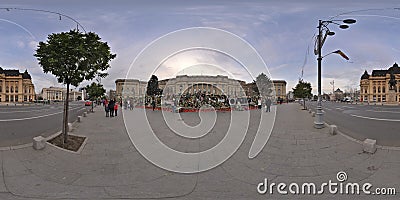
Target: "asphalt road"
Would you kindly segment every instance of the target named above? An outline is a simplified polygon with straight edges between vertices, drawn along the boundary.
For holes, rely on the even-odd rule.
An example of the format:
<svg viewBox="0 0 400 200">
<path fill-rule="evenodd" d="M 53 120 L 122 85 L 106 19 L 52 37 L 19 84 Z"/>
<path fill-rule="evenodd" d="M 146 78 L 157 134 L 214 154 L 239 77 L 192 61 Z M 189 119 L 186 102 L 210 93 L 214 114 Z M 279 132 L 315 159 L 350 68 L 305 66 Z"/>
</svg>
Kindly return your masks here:
<svg viewBox="0 0 400 200">
<path fill-rule="evenodd" d="M 325 122 L 337 125 L 340 131 L 350 136 L 359 140 L 363 140 L 367 138 L 376 139 L 378 145 L 395 146 L 400 147 L 400 106 L 365 105 L 330 102 L 322 102 Z M 315 102 L 307 102 L 308 107 L 315 111 L 317 103 Z"/>
<path fill-rule="evenodd" d="M 32 138 L 40 135 L 45 136 L 49 136 L 61 130 L 62 127 L 63 103 L 46 105 L 41 104 L 25 106 L 10 106 L 0 105 L 0 147 L 4 147 L 24 144 L 32 142 Z M 69 122 L 75 121 L 79 115 L 81 115 L 86 109 L 83 102 L 70 102 Z"/>
</svg>

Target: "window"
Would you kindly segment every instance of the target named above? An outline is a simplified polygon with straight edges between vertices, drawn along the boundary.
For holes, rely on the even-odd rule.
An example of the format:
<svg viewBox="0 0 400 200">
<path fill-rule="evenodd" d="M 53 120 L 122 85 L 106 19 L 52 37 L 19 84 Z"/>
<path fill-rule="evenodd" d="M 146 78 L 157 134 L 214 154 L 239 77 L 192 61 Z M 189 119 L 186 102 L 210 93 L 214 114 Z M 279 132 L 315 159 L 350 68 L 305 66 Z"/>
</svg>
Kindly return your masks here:
<svg viewBox="0 0 400 200">
<path fill-rule="evenodd" d="M 6 95 L 6 102 L 10 101 L 9 100 L 9 95 Z"/>
<path fill-rule="evenodd" d="M 381 93 L 381 88 L 382 87 L 378 86 L 378 93 Z"/>
<path fill-rule="evenodd" d="M 373 93 L 376 93 L 376 87 L 374 85 L 373 89 Z"/>
<path fill-rule="evenodd" d="M 27 99 L 27 96 L 25 94 L 24 96 L 24 100 L 26 103 Z"/>
<path fill-rule="evenodd" d="M 382 89 L 382 93 L 386 93 L 385 88 L 385 86 L 383 86 Z"/>
<path fill-rule="evenodd" d="M 16 86 L 15 89 L 15 93 L 18 93 L 18 86 Z"/>
<path fill-rule="evenodd" d="M 18 102 L 18 95 L 15 95 L 15 102 Z"/>
<path fill-rule="evenodd" d="M 0 94 L 2 91 L 2 85 L 1 85 L 0 86 Z M 1 83 L 0 81 L 0 85 Z"/>
<path fill-rule="evenodd" d="M 9 86 L 6 86 L 6 93 L 9 93 Z"/>
<path fill-rule="evenodd" d="M 386 102 L 386 96 L 384 94 L 382 97 L 382 102 Z"/>
</svg>

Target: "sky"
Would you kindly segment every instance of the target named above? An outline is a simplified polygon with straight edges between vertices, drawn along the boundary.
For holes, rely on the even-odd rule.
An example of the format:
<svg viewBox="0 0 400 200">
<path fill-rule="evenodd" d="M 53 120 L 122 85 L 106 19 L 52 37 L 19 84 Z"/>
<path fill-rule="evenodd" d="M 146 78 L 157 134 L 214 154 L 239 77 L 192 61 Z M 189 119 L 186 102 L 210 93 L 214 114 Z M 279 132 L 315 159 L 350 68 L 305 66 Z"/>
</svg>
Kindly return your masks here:
<svg viewBox="0 0 400 200">
<path fill-rule="evenodd" d="M 115 88 L 115 80 L 119 78 L 133 78 L 147 81 L 153 72 L 161 79 L 173 77 L 180 74 L 199 75 L 225 75 L 250 82 L 261 72 L 266 72 L 272 79 L 287 80 L 287 91 L 294 87 L 300 78 L 312 83 L 313 93 L 317 93 L 317 61 L 313 49 L 317 32 L 318 20 L 341 20 L 349 18 L 357 19 L 357 23 L 353 24 L 346 30 L 339 29 L 338 25 L 332 23 L 327 26 L 337 34 L 327 37 L 322 50 L 323 56 L 340 48 L 351 60 L 346 61 L 337 54 L 330 54 L 322 59 L 322 92 L 329 93 L 333 89 L 330 82 L 335 81 L 335 87 L 347 91 L 358 87 L 361 75 L 367 70 L 370 74 L 373 69 L 387 69 L 396 62 L 400 63 L 400 41 L 398 35 L 400 31 L 400 3 L 394 0 L 332 1 L 310 1 L 306 0 L 268 1 L 255 0 L 239 1 L 204 0 L 200 1 L 168 0 L 116 0 L 112 1 L 98 0 L 79 1 L 75 0 L 2 0 L 0 7 L 0 66 L 4 69 L 18 69 L 22 71 L 29 70 L 38 94 L 43 87 L 61 86 L 52 74 L 45 74 L 33 55 L 39 41 L 46 41 L 49 34 L 68 31 L 78 26 L 74 21 L 66 17 L 47 12 L 24 10 L 20 9 L 35 9 L 60 13 L 70 17 L 79 22 L 78 30 L 97 33 L 111 48 L 111 52 L 117 54 L 116 58 L 110 62 L 109 77 L 100 80 L 107 90 Z M 210 48 L 186 49 L 189 44 L 210 46 Z M 210 32 L 196 33 L 196 27 L 201 27 Z M 146 55 L 148 63 L 137 64 Z M 93 81 L 84 81 L 78 88 L 83 87 Z M 218 40 L 213 37 L 219 34 L 223 39 Z M 19 8 L 7 10 L 1 8 Z M 180 33 L 187 34 L 181 37 Z"/>
</svg>

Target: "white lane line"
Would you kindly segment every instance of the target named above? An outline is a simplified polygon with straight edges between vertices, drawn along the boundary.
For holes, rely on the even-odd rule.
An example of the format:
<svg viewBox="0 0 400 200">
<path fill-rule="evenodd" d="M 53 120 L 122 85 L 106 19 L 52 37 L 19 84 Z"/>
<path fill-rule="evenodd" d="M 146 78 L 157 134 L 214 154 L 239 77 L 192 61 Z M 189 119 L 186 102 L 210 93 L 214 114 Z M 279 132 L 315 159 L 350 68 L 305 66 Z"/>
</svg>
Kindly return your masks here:
<svg viewBox="0 0 400 200">
<path fill-rule="evenodd" d="M 382 121 L 398 122 L 400 122 L 400 119 L 389 119 L 375 118 L 362 116 L 356 115 L 351 114 L 351 116 L 361 118 L 373 120 Z"/>
<path fill-rule="evenodd" d="M 353 109 L 355 107 L 349 106 L 341 106 L 344 108 L 349 108 Z"/>
<path fill-rule="evenodd" d="M 0 122 L 6 122 L 15 121 L 19 121 L 28 120 L 41 118 L 50 116 L 55 115 L 62 113 L 64 112 L 62 111 L 58 112 L 45 115 L 38 116 L 25 118 L 9 119 L 4 119 L 0 120 Z M 76 107 L 78 108 L 74 108 L 70 109 L 70 111 L 75 110 L 79 108 L 82 108 L 80 107 Z M 80 109 L 82 110 L 85 108 Z"/>
<path fill-rule="evenodd" d="M 329 108 L 324 107 L 326 108 L 323 109 L 331 111 L 331 109 Z"/>
<path fill-rule="evenodd" d="M 338 108 L 335 109 L 340 110 L 344 110 L 344 109 L 336 107 Z"/>
<path fill-rule="evenodd" d="M 370 110 L 366 110 L 366 111 L 370 112 L 374 112 L 381 113 L 379 112 L 386 113 L 400 113 L 400 112 L 392 111 L 382 111 Z"/>
</svg>

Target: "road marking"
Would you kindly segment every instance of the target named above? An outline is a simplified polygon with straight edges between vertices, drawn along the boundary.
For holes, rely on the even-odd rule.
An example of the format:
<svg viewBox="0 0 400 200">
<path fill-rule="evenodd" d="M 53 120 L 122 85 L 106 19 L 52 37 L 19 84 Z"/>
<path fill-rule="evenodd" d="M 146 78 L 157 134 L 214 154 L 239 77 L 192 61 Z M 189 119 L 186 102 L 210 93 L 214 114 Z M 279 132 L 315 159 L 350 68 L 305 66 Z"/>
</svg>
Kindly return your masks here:
<svg viewBox="0 0 400 200">
<path fill-rule="evenodd" d="M 323 109 L 331 111 L 331 109 L 329 108 L 324 107 L 326 108 Z"/>
<path fill-rule="evenodd" d="M 344 110 L 344 109 L 336 107 L 338 108 L 335 109 L 340 110 Z"/>
<path fill-rule="evenodd" d="M 349 108 L 353 109 L 355 107 L 347 106 L 341 106 L 344 108 Z"/>
<path fill-rule="evenodd" d="M 351 116 L 361 118 L 373 120 L 382 121 L 398 122 L 400 122 L 400 119 L 389 119 L 375 118 L 362 116 L 356 115 L 351 114 Z"/>
<path fill-rule="evenodd" d="M 387 113 L 400 113 L 400 112 L 392 111 L 381 111 L 371 110 L 367 110 L 365 111 L 372 112 L 376 112 L 380 113 L 378 112 Z"/>
<path fill-rule="evenodd" d="M 0 122 L 6 122 L 15 121 L 19 121 L 28 120 L 41 118 L 50 116 L 55 115 L 62 113 L 64 112 L 62 111 L 58 112 L 45 115 L 38 116 L 25 118 L 9 119 L 4 119 L 0 120 Z M 80 108 L 82 107 L 78 107 L 74 108 L 71 108 L 70 111 L 75 110 Z M 84 109 L 83 107 L 81 110 Z"/>
</svg>

